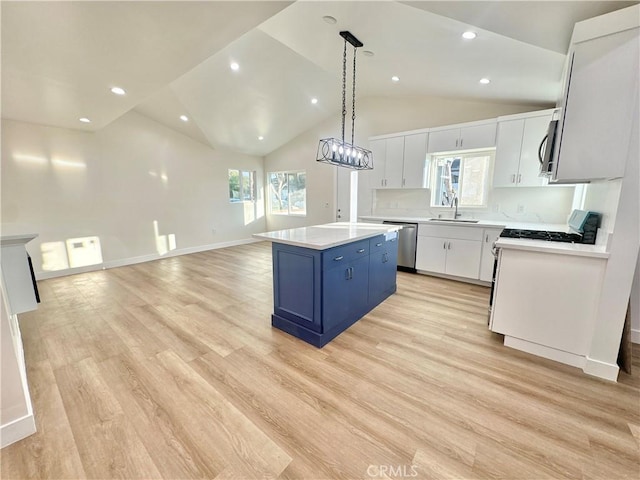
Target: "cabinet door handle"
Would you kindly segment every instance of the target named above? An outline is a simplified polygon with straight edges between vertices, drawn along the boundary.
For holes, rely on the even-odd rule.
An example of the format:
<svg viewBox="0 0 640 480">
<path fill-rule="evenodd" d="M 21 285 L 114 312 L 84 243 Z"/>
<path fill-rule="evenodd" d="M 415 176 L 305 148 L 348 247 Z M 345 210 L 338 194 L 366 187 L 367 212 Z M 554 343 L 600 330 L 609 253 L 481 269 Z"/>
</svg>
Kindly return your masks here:
<svg viewBox="0 0 640 480">
<path fill-rule="evenodd" d="M 520 174 L 518 174 L 517 183 L 521 183 L 521 181 L 522 175 Z"/>
<path fill-rule="evenodd" d="M 402 186 L 404 187 L 406 183 L 406 179 L 403 178 L 402 182 Z"/>
<path fill-rule="evenodd" d="M 353 267 L 349 267 L 349 279 L 352 279 L 353 277 Z"/>
<path fill-rule="evenodd" d="M 461 138 L 460 141 L 460 145 L 462 148 L 463 144 L 463 138 Z"/>
<path fill-rule="evenodd" d="M 382 259 L 382 263 L 387 263 L 388 261 L 388 254 L 386 253 L 384 253 Z"/>
<path fill-rule="evenodd" d="M 336 261 L 340 261 L 344 258 L 341 254 L 341 256 L 336 257 L 332 260 Z"/>
<path fill-rule="evenodd" d="M 458 145 L 459 141 L 460 140 L 456 139 L 456 148 Z"/>
<path fill-rule="evenodd" d="M 346 280 L 350 280 L 351 276 L 350 278 L 350 268 L 352 267 L 350 267 L 345 270 L 345 278 Z"/>
<path fill-rule="evenodd" d="M 382 243 L 378 243 L 377 242 L 376 247 L 381 247 L 382 245 Z"/>
<path fill-rule="evenodd" d="M 451 248 L 451 242 L 448 242 L 448 250 L 452 249 Z"/>
<path fill-rule="evenodd" d="M 381 186 L 384 186 L 384 179 L 381 179 Z"/>
<path fill-rule="evenodd" d="M 513 174 L 511 176 L 511 183 L 515 183 L 515 180 L 516 176 L 517 175 Z"/>
<path fill-rule="evenodd" d="M 447 241 L 443 242 L 443 249 L 446 249 L 446 242 Z"/>
<path fill-rule="evenodd" d="M 488 243 L 489 238 L 488 233 L 485 238 L 485 242 Z"/>
<path fill-rule="evenodd" d="M 358 248 L 357 253 L 364 253 L 365 251 L 365 249 L 363 248 L 359 249 Z"/>
</svg>

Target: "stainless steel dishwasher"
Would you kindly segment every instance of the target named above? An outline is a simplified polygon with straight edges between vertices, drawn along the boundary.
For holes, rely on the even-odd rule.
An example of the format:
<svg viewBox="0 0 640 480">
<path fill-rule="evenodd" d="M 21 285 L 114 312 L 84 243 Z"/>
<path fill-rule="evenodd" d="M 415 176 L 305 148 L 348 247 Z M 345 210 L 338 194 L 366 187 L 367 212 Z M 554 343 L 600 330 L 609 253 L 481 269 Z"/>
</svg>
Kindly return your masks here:
<svg viewBox="0 0 640 480">
<path fill-rule="evenodd" d="M 418 225 L 415 223 L 411 223 L 391 221 L 384 221 L 383 224 L 388 224 L 399 225 L 403 227 L 399 232 L 398 257 L 398 269 L 403 271 L 416 272 L 415 266 L 416 256 L 417 234 L 417 229 Z"/>
</svg>

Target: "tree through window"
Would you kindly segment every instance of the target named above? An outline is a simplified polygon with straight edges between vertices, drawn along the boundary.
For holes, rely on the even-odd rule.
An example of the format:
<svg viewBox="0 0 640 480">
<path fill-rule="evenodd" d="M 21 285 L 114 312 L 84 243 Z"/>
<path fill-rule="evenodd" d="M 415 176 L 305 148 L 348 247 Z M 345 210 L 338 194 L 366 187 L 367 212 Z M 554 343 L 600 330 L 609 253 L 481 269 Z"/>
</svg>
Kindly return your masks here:
<svg viewBox="0 0 640 480">
<path fill-rule="evenodd" d="M 306 171 L 294 171 L 292 172 L 271 172 L 268 174 L 269 188 L 269 198 L 270 212 L 273 214 L 290 215 L 306 215 Z"/>
</svg>

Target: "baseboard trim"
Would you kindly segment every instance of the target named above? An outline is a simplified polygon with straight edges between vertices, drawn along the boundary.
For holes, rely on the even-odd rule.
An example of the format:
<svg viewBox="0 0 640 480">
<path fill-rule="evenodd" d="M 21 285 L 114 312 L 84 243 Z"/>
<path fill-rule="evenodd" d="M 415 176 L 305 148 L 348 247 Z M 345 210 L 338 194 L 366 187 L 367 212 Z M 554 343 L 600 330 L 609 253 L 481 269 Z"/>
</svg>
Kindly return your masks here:
<svg viewBox="0 0 640 480">
<path fill-rule="evenodd" d="M 416 269 L 415 272 L 419 274 L 450 280 L 473 284 L 477 285 L 490 287 L 492 282 L 472 278 L 455 276 Z"/>
<path fill-rule="evenodd" d="M 579 355 L 563 351 L 531 342 L 505 335 L 504 340 L 504 345 L 508 347 L 523 351 L 535 355 L 579 368 L 584 368 L 586 361 L 584 356 Z"/>
<path fill-rule="evenodd" d="M 8 423 L 4 425 L 0 426 L 0 449 L 10 445 L 31 435 L 36 432 L 35 419 L 33 413 L 29 413 L 29 414 Z"/>
<path fill-rule="evenodd" d="M 636 344 L 640 344 L 640 330 L 638 329 L 631 329 L 631 342 Z"/>
<path fill-rule="evenodd" d="M 198 246 L 179 249 L 174 250 L 162 255 L 158 254 L 151 254 L 110 261 L 90 266 L 73 268 L 55 271 L 40 271 L 36 272 L 37 280 L 42 280 L 101 270 L 121 267 L 157 260 L 164 258 L 172 257 L 196 253 L 223 248 L 261 242 L 257 239 L 249 238 Z"/>
<path fill-rule="evenodd" d="M 616 364 L 612 364 L 604 362 L 586 356 L 586 363 L 583 369 L 584 372 L 590 375 L 598 377 L 607 380 L 615 382 L 617 381 L 619 370 L 619 366 Z"/>
</svg>

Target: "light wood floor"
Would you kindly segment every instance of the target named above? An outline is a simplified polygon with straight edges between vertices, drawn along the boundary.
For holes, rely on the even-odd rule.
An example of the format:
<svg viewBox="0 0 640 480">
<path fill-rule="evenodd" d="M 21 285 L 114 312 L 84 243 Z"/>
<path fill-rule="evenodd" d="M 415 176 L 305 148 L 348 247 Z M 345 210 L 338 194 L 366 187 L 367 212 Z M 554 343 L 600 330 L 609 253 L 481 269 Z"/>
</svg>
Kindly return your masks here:
<svg viewBox="0 0 640 480">
<path fill-rule="evenodd" d="M 399 272 L 397 293 L 323 349 L 317 349 L 270 327 L 272 304 L 270 245 L 260 243 L 39 282 L 43 301 L 38 310 L 20 317 L 38 433 L 1 451 L 1 478 L 181 478 L 400 478 L 611 479 L 640 478 L 640 363 L 636 351 L 634 376 L 622 375 L 618 384 L 598 380 L 572 368 L 503 347 L 500 336 L 487 331 L 488 288 Z"/>
</svg>

